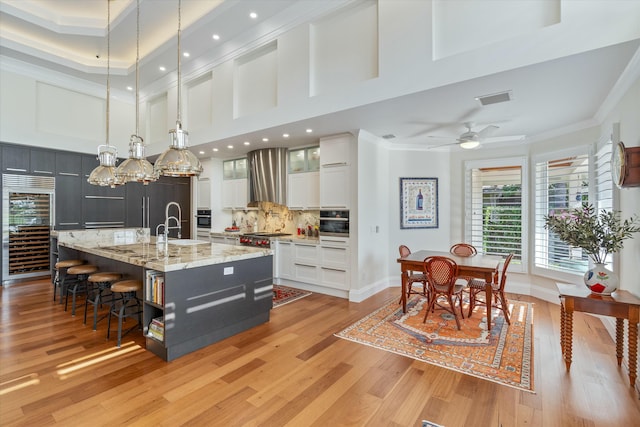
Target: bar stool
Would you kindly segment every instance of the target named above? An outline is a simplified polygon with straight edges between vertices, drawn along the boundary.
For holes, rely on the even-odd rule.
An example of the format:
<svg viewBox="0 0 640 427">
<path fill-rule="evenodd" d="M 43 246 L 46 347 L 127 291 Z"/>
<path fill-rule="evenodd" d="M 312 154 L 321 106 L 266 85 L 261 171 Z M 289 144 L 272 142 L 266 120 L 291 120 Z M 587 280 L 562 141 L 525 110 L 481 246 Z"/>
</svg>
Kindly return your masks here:
<svg viewBox="0 0 640 427">
<path fill-rule="evenodd" d="M 56 293 L 58 288 L 60 288 L 60 298 L 59 303 L 62 304 L 62 298 L 65 293 L 64 282 L 68 268 L 71 267 L 83 264 L 85 260 L 75 259 L 70 260 L 65 260 L 56 262 L 54 267 L 56 271 L 55 276 L 53 283 L 53 301 L 57 300 L 56 299 Z"/>
<path fill-rule="evenodd" d="M 98 320 L 98 306 L 105 302 L 111 302 L 114 297 L 110 290 L 112 283 L 120 279 L 121 279 L 121 274 L 116 272 L 98 272 L 90 275 L 87 279 L 88 288 L 85 302 L 84 319 L 83 323 L 86 324 L 87 318 L 88 305 L 90 302 L 93 306 L 93 330 L 95 331 L 97 327 L 97 322 L 107 316 L 108 314 L 103 315 Z M 103 300 L 106 296 L 110 296 L 112 298 L 107 301 Z"/>
<path fill-rule="evenodd" d="M 75 316 L 76 304 L 76 297 L 78 294 L 87 292 L 87 281 L 88 276 L 98 271 L 98 268 L 93 265 L 83 264 L 81 265 L 73 266 L 67 269 L 67 275 L 76 275 L 76 279 L 72 288 L 67 287 L 65 294 L 65 311 L 67 311 L 69 293 L 73 294 L 72 301 L 72 316 Z"/>
<path fill-rule="evenodd" d="M 110 330 L 111 316 L 114 315 L 118 317 L 118 326 L 117 347 L 121 347 L 121 338 L 136 328 L 142 329 L 142 305 L 140 300 L 137 295 L 142 289 L 142 280 L 125 280 L 114 283 L 111 287 L 111 292 L 115 294 L 120 294 L 120 298 L 114 298 L 111 304 L 109 315 L 107 334 L 107 340 L 110 336 Z M 123 333 L 122 328 L 123 320 L 128 317 L 137 317 L 138 323 Z M 117 308 L 117 301 L 120 301 L 120 306 Z"/>
</svg>

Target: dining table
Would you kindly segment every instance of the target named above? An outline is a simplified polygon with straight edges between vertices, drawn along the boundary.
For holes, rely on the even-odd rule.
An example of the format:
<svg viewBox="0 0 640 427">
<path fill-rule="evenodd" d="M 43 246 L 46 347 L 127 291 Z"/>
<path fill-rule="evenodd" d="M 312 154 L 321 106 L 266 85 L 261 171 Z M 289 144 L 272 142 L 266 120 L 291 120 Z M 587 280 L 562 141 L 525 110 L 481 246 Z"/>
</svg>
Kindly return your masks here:
<svg viewBox="0 0 640 427">
<path fill-rule="evenodd" d="M 407 290 L 409 275 L 411 271 L 424 271 L 424 262 L 425 258 L 433 256 L 440 256 L 447 257 L 454 260 L 458 266 L 458 276 L 473 277 L 484 279 L 486 283 L 485 289 L 486 293 L 487 321 L 487 329 L 491 330 L 492 296 L 492 283 L 498 280 L 498 267 L 503 257 L 494 255 L 478 254 L 468 257 L 457 256 L 449 252 L 426 250 L 419 250 L 397 260 L 401 267 L 401 290 L 402 294 L 401 299 L 403 312 L 406 312 Z"/>
</svg>

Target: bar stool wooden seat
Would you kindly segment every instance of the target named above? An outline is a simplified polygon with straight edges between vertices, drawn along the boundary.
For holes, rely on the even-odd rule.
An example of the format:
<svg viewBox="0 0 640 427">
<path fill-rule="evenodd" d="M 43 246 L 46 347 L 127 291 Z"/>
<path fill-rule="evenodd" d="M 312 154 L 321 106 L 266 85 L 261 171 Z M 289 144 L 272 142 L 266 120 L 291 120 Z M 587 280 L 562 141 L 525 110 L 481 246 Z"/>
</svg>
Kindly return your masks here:
<svg viewBox="0 0 640 427">
<path fill-rule="evenodd" d="M 142 305 L 137 293 L 142 291 L 142 280 L 124 280 L 114 283 L 111 287 L 111 292 L 115 294 L 120 294 L 120 298 L 115 297 L 111 304 L 108 323 L 107 336 L 108 340 L 110 336 L 110 325 L 112 315 L 118 317 L 117 347 L 121 347 L 121 338 L 136 328 L 142 329 Z M 138 323 L 123 333 L 122 330 L 122 322 L 129 317 L 137 317 Z"/>
<path fill-rule="evenodd" d="M 75 316 L 77 294 L 86 294 L 87 290 L 87 281 L 88 276 L 98 271 L 97 266 L 86 264 L 79 265 L 70 267 L 66 270 L 68 275 L 77 275 L 72 287 L 67 286 L 65 294 L 65 311 L 67 311 L 68 301 L 70 292 L 72 295 L 72 316 Z"/>
<path fill-rule="evenodd" d="M 105 302 L 111 302 L 112 298 L 114 297 L 110 290 L 112 283 L 121 279 L 122 275 L 116 272 L 98 272 L 90 275 L 87 279 L 88 285 L 87 296 L 85 300 L 84 321 L 82 322 L 86 325 L 88 306 L 90 302 L 93 306 L 93 330 L 96 330 L 98 321 L 106 317 L 108 313 L 102 316 L 98 320 L 98 306 Z"/>
<path fill-rule="evenodd" d="M 59 303 L 62 304 L 62 300 L 64 295 L 65 295 L 64 282 L 68 268 L 79 265 L 84 264 L 84 260 L 76 259 L 71 259 L 69 260 L 65 260 L 59 261 L 55 263 L 54 267 L 56 271 L 55 276 L 53 283 L 53 301 L 57 300 L 56 299 L 56 295 L 59 287 L 60 296 Z"/>
</svg>

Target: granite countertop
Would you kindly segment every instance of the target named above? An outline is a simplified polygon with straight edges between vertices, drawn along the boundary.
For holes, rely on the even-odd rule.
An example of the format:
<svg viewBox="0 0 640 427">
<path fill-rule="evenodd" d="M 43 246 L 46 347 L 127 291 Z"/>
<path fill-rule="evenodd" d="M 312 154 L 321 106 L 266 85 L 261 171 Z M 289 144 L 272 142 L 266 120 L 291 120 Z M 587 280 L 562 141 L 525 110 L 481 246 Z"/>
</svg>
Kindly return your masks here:
<svg viewBox="0 0 640 427">
<path fill-rule="evenodd" d="M 59 245 L 106 258 L 160 271 L 167 272 L 241 260 L 273 255 L 273 250 L 264 248 L 218 244 L 206 242 L 199 242 L 192 240 L 185 241 L 175 240 L 169 240 L 168 250 L 165 254 L 165 244 L 155 245 L 155 237 L 151 237 L 151 243 L 136 243 L 117 245 L 101 243 L 81 242 L 63 242 Z"/>
</svg>

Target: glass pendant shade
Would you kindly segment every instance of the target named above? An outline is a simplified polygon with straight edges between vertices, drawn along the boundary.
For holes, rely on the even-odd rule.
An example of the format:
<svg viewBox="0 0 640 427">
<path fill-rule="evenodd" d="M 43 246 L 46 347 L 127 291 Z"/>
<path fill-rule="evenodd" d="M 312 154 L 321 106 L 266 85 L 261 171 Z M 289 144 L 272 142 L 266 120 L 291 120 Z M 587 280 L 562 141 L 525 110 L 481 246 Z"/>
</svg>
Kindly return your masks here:
<svg viewBox="0 0 640 427">
<path fill-rule="evenodd" d="M 117 151 L 115 147 L 107 145 L 102 145 L 98 147 L 99 151 L 98 158 L 101 164 L 92 171 L 87 181 L 93 185 L 114 187 L 123 183 L 121 179 L 116 176 L 116 169 L 115 165 L 117 158 Z"/>
<path fill-rule="evenodd" d="M 129 151 L 129 158 L 120 164 L 116 170 L 116 175 L 123 183 L 132 182 L 141 182 L 146 185 L 150 182 L 156 181 L 158 177 L 153 166 L 144 156 L 144 146 L 142 138 L 136 135 L 131 136 Z"/>
<path fill-rule="evenodd" d="M 160 175 L 173 177 L 198 176 L 202 172 L 203 168 L 198 158 L 192 152 L 188 150 L 188 133 L 181 128 L 181 122 L 176 122 L 176 129 L 169 130 L 170 142 L 170 148 L 163 152 L 159 157 L 155 163 L 155 171 Z"/>
</svg>

